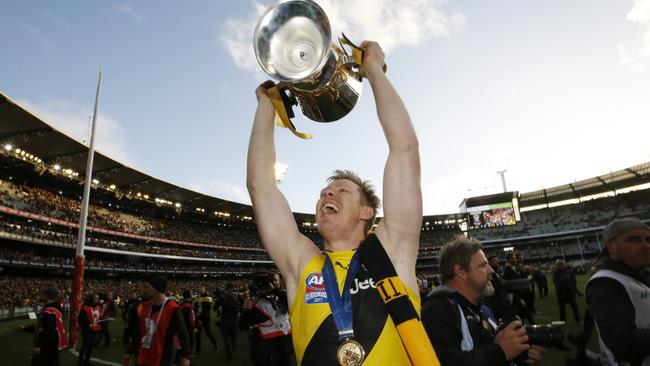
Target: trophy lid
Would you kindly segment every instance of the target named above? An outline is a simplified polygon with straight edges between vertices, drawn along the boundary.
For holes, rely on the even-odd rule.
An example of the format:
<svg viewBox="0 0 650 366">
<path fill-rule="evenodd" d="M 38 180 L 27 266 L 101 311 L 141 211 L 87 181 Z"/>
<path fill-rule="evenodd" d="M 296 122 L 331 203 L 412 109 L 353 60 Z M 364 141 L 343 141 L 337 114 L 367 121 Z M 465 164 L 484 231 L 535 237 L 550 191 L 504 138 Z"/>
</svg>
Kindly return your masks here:
<svg viewBox="0 0 650 366">
<path fill-rule="evenodd" d="M 319 72 L 328 59 L 328 55 L 331 50 L 331 30 L 328 18 L 321 7 L 312 0 L 280 0 L 268 7 L 257 24 L 254 35 L 254 49 L 258 62 L 265 72 L 275 79 L 288 82 L 296 82 L 306 79 Z"/>
</svg>

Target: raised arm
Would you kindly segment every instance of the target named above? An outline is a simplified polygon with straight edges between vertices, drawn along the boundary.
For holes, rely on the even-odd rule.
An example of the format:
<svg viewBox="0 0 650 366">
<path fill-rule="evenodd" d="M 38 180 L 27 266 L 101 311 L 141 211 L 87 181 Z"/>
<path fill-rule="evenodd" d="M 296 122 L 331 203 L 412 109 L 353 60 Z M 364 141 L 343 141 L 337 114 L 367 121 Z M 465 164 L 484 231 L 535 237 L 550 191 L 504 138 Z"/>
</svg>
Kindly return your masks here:
<svg viewBox="0 0 650 366">
<path fill-rule="evenodd" d="M 375 231 L 393 261 L 401 277 L 406 268 L 410 273 L 403 278 L 412 289 L 417 289 L 414 267 L 417 257 L 422 218 L 422 198 L 420 180 L 420 168 L 419 143 L 408 113 L 401 99 L 383 71 L 384 55 L 378 44 L 373 42 L 364 42 L 361 46 L 365 51 L 364 63 L 361 70 L 370 83 L 375 100 L 378 117 L 389 147 L 389 153 L 384 172 L 383 185 L 383 211 L 384 217 Z"/>
<path fill-rule="evenodd" d="M 275 180 L 274 167 L 276 160 L 274 140 L 275 114 L 275 109 L 265 90 L 273 85 L 272 82 L 266 82 L 256 89 L 258 104 L 249 144 L 247 163 L 247 187 L 251 198 L 260 237 L 265 248 L 275 263 L 285 279 L 289 294 L 289 302 L 293 300 L 293 296 L 303 263 L 319 253 L 318 248 L 306 237 L 300 233 L 292 212 L 286 199 L 278 188 Z"/>
</svg>

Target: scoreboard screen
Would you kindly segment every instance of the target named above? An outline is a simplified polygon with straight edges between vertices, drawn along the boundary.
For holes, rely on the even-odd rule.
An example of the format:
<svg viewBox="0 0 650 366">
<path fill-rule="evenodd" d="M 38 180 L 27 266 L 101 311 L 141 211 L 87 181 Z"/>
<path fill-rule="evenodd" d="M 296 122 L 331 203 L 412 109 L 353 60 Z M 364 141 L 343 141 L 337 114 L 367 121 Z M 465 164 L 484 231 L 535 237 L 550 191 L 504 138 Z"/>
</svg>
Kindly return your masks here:
<svg viewBox="0 0 650 366">
<path fill-rule="evenodd" d="M 472 207 L 467 207 L 467 212 L 469 216 L 469 228 L 474 229 L 495 227 L 516 225 L 518 217 L 517 209 L 511 200 L 510 202 L 504 202 Z"/>
</svg>

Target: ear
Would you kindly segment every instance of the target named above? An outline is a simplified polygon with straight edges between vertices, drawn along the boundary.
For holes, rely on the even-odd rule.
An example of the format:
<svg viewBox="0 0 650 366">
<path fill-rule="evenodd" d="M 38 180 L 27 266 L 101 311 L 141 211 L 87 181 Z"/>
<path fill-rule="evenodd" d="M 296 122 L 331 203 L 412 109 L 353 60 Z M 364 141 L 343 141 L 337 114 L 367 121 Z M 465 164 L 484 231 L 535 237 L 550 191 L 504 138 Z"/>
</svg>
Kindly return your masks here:
<svg viewBox="0 0 650 366">
<path fill-rule="evenodd" d="M 455 264 L 457 265 L 454 265 L 453 269 L 455 276 L 456 276 L 463 280 L 467 279 L 468 274 L 467 273 L 459 264 Z"/>
<path fill-rule="evenodd" d="M 612 241 L 605 241 L 604 243 L 607 250 L 611 259 L 618 259 L 617 250 L 617 245 Z"/>
<path fill-rule="evenodd" d="M 367 220 L 371 220 L 374 216 L 374 211 L 371 207 L 365 206 L 363 206 L 361 212 L 361 219 L 367 221 Z"/>
</svg>

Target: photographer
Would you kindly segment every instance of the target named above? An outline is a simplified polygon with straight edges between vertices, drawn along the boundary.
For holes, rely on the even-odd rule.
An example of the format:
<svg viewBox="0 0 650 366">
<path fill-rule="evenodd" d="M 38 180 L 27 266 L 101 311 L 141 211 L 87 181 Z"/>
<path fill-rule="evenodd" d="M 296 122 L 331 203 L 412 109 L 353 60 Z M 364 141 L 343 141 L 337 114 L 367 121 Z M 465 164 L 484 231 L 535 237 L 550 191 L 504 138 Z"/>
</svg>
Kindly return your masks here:
<svg viewBox="0 0 650 366">
<path fill-rule="evenodd" d="M 254 365 L 259 366 L 290 366 L 291 341 L 290 337 L 291 331 L 291 325 L 289 321 L 288 308 L 285 291 L 281 291 L 279 273 L 259 275 L 251 287 L 252 298 L 245 298 L 239 325 L 241 330 L 251 330 L 249 335 L 250 343 L 250 355 Z"/>
<path fill-rule="evenodd" d="M 634 366 L 638 365 L 645 366 L 650 365 L 650 274 L 647 270 L 650 265 L 650 228 L 639 220 L 634 218 L 614 219 L 607 225 L 604 232 L 605 249 L 602 254 L 605 258 L 598 264 L 596 272 L 590 278 L 586 287 L 586 300 L 599 332 L 600 348 L 606 365 L 628 364 Z"/>
<path fill-rule="evenodd" d="M 519 321 L 511 322 L 498 331 L 496 322 L 489 308 L 479 302 L 482 297 L 490 297 L 494 291 L 490 281 L 494 272 L 483 253 L 481 244 L 476 240 L 458 236 L 443 247 L 439 259 L 439 268 L 444 286 L 433 291 L 425 300 L 422 310 L 422 319 L 424 326 L 442 364 L 447 365 L 457 365 L 488 366 L 507 365 L 522 354 L 526 354 L 528 364 L 541 360 L 543 348 L 529 345 L 526 330 Z"/>
</svg>

